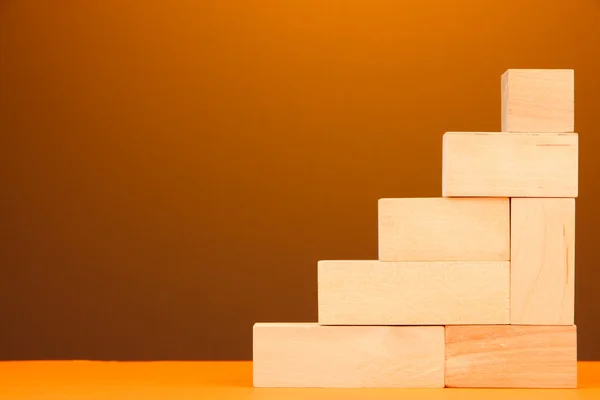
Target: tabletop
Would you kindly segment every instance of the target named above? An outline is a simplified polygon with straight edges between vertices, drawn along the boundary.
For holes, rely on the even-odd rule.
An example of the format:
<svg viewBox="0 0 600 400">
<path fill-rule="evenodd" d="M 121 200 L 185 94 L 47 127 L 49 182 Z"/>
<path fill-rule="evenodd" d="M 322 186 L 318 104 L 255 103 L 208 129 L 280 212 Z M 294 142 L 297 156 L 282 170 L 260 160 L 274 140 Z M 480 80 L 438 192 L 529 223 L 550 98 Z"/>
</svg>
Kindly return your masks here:
<svg viewBox="0 0 600 400">
<path fill-rule="evenodd" d="M 539 397 L 545 400 L 560 399 L 600 399 L 600 362 L 578 362 L 578 389 L 365 389 L 281 388 L 252 388 L 252 363 L 248 361 L 224 362 L 112 362 L 90 361 L 13 361 L 0 363 L 0 399 L 129 399 L 173 400 L 188 399 L 275 399 L 279 400 L 296 399 L 341 399 L 345 400 L 362 399 L 450 399 L 454 400 L 473 399 L 535 399 Z"/>
</svg>

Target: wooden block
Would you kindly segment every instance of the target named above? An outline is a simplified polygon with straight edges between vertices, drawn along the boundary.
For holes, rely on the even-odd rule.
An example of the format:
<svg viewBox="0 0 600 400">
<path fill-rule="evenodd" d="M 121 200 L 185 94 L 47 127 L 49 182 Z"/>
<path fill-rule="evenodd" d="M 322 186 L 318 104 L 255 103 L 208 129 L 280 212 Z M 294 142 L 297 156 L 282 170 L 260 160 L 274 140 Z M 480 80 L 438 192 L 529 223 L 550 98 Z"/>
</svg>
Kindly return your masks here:
<svg viewBox="0 0 600 400">
<path fill-rule="evenodd" d="M 470 199 L 424 198 L 379 199 L 378 207 L 379 221 L 378 231 L 379 261 L 481 261 L 499 261 L 510 260 L 510 230 L 509 199 L 488 198 Z"/>
<path fill-rule="evenodd" d="M 466 132 L 446 132 L 443 137 L 443 166 L 442 176 L 443 196 L 448 197 L 480 196 L 489 197 L 564 197 L 575 198 L 578 194 L 578 135 L 574 133 L 488 133 Z"/>
<path fill-rule="evenodd" d="M 318 266 L 318 323 L 325 325 L 442 325 L 465 324 L 509 324 L 510 261 L 418 262 L 342 261 L 319 261 Z"/>
<path fill-rule="evenodd" d="M 511 200 L 511 324 L 553 325 L 574 325 L 575 245 L 575 199 L 535 198 L 516 198 Z"/>
<path fill-rule="evenodd" d="M 446 352 L 445 383 L 446 387 L 501 388 L 573 388 L 577 386 L 577 334 L 575 326 L 486 326 L 446 326 Z"/>
<path fill-rule="evenodd" d="M 502 131 L 507 132 L 574 132 L 574 71 L 570 69 L 510 69 L 503 74 L 501 79 L 502 91 Z"/>
<path fill-rule="evenodd" d="M 349 326 L 339 327 L 321 326 L 311 323 L 256 323 L 253 330 L 253 378 L 255 387 L 335 387 L 339 388 L 378 387 L 391 387 L 440 388 L 444 386 L 444 327 L 361 327 Z"/>
</svg>

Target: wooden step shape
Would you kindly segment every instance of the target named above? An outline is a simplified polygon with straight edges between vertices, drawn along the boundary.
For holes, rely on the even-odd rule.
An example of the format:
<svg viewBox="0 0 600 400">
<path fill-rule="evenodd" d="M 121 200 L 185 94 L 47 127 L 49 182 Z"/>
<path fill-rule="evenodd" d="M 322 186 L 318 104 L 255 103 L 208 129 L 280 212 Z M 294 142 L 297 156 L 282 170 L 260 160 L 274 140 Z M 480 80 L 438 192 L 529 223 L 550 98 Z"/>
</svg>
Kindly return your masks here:
<svg viewBox="0 0 600 400">
<path fill-rule="evenodd" d="M 386 198 L 378 200 L 378 260 L 385 261 L 505 261 L 510 259 L 510 219 L 508 198 L 468 198 L 456 199 L 431 197 L 433 198 Z"/>
<path fill-rule="evenodd" d="M 440 325 L 463 324 L 509 324 L 510 263 L 506 261 L 415 262 L 387 262 L 362 260 L 336 261 L 318 262 L 318 323 L 325 325 Z"/>
<path fill-rule="evenodd" d="M 313 387 L 354 388 L 442 388 L 444 384 L 444 326 L 423 327 L 321 326 L 315 323 L 255 323 L 253 330 L 253 382 L 255 387 Z"/>
<path fill-rule="evenodd" d="M 507 132 L 574 132 L 574 71 L 570 69 L 509 69 L 501 77 L 502 94 L 501 119 L 501 130 Z"/>
<path fill-rule="evenodd" d="M 578 133 L 526 133 L 478 132 L 448 132 L 443 135 L 442 192 L 444 197 L 539 197 L 574 198 L 578 197 Z"/>
<path fill-rule="evenodd" d="M 574 325 L 575 277 L 575 199 L 563 198 L 513 198 L 511 202 L 511 324 L 557 325 Z"/>
<path fill-rule="evenodd" d="M 445 383 L 446 387 L 479 388 L 575 388 L 577 384 L 577 326 L 514 326 L 510 325 L 498 326 L 486 325 L 488 326 L 446 326 L 446 350 Z"/>
</svg>

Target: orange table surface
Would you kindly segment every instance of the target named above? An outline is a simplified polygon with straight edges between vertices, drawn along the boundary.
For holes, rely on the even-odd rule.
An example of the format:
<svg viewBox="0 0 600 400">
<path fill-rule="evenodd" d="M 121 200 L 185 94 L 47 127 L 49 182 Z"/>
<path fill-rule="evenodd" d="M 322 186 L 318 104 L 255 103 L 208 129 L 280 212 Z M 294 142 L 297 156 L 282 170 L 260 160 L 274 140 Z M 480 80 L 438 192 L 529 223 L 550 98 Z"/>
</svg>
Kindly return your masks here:
<svg viewBox="0 0 600 400">
<path fill-rule="evenodd" d="M 155 399 L 168 400 L 191 399 L 318 399 L 340 399 L 344 400 L 361 399 L 482 399 L 486 400 L 501 399 L 600 399 L 600 362 L 578 362 L 578 389 L 362 389 L 286 388 L 252 388 L 252 363 L 248 361 L 234 362 L 111 362 L 89 361 L 20 361 L 15 362 L 0 362 L 0 399 Z"/>
</svg>

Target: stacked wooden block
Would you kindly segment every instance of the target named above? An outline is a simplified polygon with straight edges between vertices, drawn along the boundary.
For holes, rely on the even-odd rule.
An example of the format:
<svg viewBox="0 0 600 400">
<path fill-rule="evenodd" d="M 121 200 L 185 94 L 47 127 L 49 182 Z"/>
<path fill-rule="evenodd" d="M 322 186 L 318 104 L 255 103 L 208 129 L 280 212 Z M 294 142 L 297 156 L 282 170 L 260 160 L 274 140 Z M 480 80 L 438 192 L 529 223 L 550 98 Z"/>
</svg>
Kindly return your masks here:
<svg viewBox="0 0 600 400">
<path fill-rule="evenodd" d="M 574 74 L 572 70 L 508 70 L 502 77 L 502 132 L 448 132 L 443 135 L 443 165 L 442 198 L 379 199 L 378 208 L 378 260 L 318 262 L 318 323 L 255 323 L 253 336 L 254 385 L 258 387 L 488 387 L 567 388 L 577 386 L 577 335 L 574 323 L 575 199 L 578 194 L 578 136 L 574 131 Z"/>
</svg>

